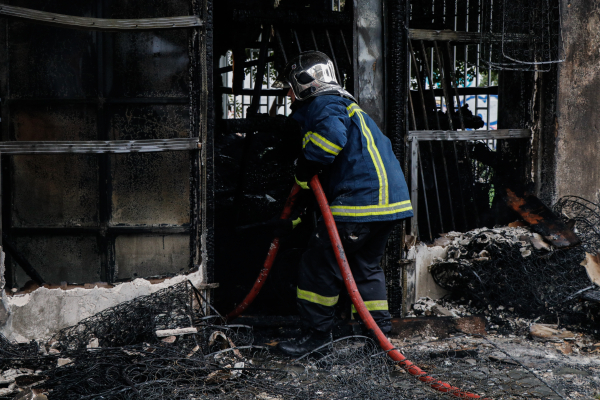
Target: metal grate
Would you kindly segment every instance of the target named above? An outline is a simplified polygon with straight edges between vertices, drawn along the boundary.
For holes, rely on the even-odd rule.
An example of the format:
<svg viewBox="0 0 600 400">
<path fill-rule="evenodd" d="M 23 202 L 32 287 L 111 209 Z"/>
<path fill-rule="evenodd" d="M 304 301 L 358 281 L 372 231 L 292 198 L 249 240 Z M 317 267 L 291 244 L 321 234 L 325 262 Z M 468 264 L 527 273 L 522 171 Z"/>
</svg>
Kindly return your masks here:
<svg viewBox="0 0 600 400">
<path fill-rule="evenodd" d="M 340 12 L 344 10 L 345 2 L 345 0 L 331 0 L 331 9 L 334 11 L 340 11 Z"/>
<path fill-rule="evenodd" d="M 410 23 L 411 28 L 426 29 L 443 29 L 465 34 L 460 42 L 451 36 L 444 39 L 436 39 L 435 31 L 431 32 L 431 40 L 423 40 L 427 35 L 418 35 L 418 40 L 414 39 L 417 35 L 412 35 L 410 73 L 412 94 L 416 97 L 419 83 L 424 91 L 425 102 L 432 102 L 429 106 L 432 112 L 435 104 L 435 114 L 448 113 L 448 107 L 452 107 L 450 114 L 458 112 L 458 107 L 469 109 L 463 112 L 467 117 L 465 129 L 497 129 L 498 81 L 498 73 L 490 66 L 482 62 L 482 47 L 480 43 L 482 0 L 451 0 L 430 2 L 429 7 L 413 4 Z M 461 129 L 460 121 L 446 121 L 449 117 L 440 115 L 441 119 L 439 125 L 436 119 L 430 116 L 429 127 L 425 127 L 417 114 L 417 124 L 412 124 L 411 129 L 416 130 L 440 129 L 447 130 Z M 481 122 L 475 121 L 477 117 L 481 118 Z M 475 119 L 469 118 L 470 113 Z"/>
<path fill-rule="evenodd" d="M 235 119 L 246 118 L 248 109 L 252 103 L 252 95 L 242 94 L 243 95 L 226 94 L 222 94 L 223 108 L 222 119 Z M 272 116 L 277 115 L 289 115 L 291 112 L 290 108 L 291 102 L 288 97 L 281 95 L 261 95 L 258 112 Z M 272 86 L 277 77 L 277 73 L 273 65 L 273 61 L 269 61 L 265 66 L 265 73 L 260 91 L 265 94 L 265 90 L 274 90 Z M 248 90 L 254 89 L 258 65 L 252 65 L 245 68 L 244 74 L 243 89 Z M 233 67 L 233 61 L 232 52 L 228 51 L 220 60 L 220 68 Z M 224 87 L 232 88 L 233 84 L 233 70 L 222 73 L 221 77 Z M 260 49 L 247 49 L 247 55 L 246 64 L 258 61 Z M 269 51 L 269 58 L 273 58 L 273 51 Z"/>
<path fill-rule="evenodd" d="M 429 2 L 411 1 L 409 39 L 409 126 L 411 140 L 422 142 L 420 146 L 414 141 L 411 152 L 411 178 L 413 187 L 411 197 L 419 210 L 411 229 L 413 235 L 420 234 L 422 240 L 432 240 L 440 234 L 452 230 L 467 230 L 491 224 L 498 218 L 495 214 L 499 199 L 497 193 L 503 172 L 496 169 L 500 165 L 495 161 L 502 158 L 506 149 L 497 153 L 498 139 L 514 138 L 508 130 L 498 130 L 499 76 L 502 66 L 491 61 L 499 58 L 497 50 L 509 51 L 508 43 L 516 49 L 533 49 L 542 40 L 527 33 L 516 32 L 516 17 L 521 12 L 523 23 L 532 28 L 544 13 L 529 11 L 534 5 L 519 1 L 510 4 L 510 18 L 497 10 L 507 10 L 503 0 L 433 0 Z M 544 25 L 550 33 L 557 25 L 551 16 L 547 16 Z M 489 34 L 490 30 L 504 27 L 514 34 Z M 529 136 L 528 130 L 517 130 L 520 137 Z M 535 4 L 544 1 L 549 11 L 551 0 L 535 0 Z M 552 51 L 546 44 L 546 57 L 551 57 Z M 515 58 L 521 55 L 516 50 L 511 53 Z M 557 37 L 545 33 L 546 37 Z"/>
</svg>

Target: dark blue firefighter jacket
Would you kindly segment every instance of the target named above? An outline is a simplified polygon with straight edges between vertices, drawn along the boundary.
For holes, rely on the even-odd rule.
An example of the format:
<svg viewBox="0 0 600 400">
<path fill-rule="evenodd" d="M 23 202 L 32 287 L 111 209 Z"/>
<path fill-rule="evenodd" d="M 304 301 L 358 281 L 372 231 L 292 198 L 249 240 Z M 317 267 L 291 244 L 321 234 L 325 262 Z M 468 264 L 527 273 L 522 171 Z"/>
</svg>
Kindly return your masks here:
<svg viewBox="0 0 600 400">
<path fill-rule="evenodd" d="M 392 150 L 391 143 L 382 133 L 371 118 L 355 103 L 343 97 L 332 95 L 318 96 L 307 105 L 298 109 L 292 116 L 302 127 L 304 156 L 309 160 L 330 166 L 324 169 L 321 180 L 336 221 L 355 222 L 386 221 L 412 217 L 413 213 L 406 182 L 399 163 Z"/>
</svg>

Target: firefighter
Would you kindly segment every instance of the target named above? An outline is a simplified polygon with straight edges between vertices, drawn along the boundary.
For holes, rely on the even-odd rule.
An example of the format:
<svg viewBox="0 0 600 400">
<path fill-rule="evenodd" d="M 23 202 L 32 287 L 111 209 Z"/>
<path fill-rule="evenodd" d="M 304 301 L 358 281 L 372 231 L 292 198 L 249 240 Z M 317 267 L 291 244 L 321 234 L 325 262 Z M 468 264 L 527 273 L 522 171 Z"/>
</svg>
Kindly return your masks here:
<svg viewBox="0 0 600 400">
<path fill-rule="evenodd" d="M 384 334 L 391 330 L 384 276 L 380 263 L 389 236 L 398 221 L 413 215 L 407 187 L 400 165 L 392 150 L 391 143 L 382 133 L 371 118 L 360 108 L 356 101 L 337 81 L 331 60 L 321 52 L 311 51 L 302 53 L 288 63 L 280 80 L 288 89 L 292 102 L 292 116 L 301 126 L 303 137 L 301 154 L 296 163 L 295 180 L 304 189 L 309 189 L 308 181 L 318 173 L 330 206 L 356 283 L 367 308 Z M 304 329 L 301 336 L 293 340 L 279 343 L 278 348 L 287 355 L 300 356 L 330 341 L 334 318 L 334 310 L 344 285 L 324 222 L 320 218 L 300 262 L 297 291 L 297 306 Z"/>
</svg>

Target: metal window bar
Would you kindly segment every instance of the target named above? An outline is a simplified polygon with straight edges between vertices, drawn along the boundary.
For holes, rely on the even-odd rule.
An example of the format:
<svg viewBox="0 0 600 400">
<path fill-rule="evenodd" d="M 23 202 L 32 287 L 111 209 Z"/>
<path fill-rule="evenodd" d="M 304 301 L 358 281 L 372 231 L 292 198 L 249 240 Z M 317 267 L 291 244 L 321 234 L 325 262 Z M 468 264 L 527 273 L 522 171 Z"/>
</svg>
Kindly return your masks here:
<svg viewBox="0 0 600 400">
<path fill-rule="evenodd" d="M 247 117 L 247 110 L 251 105 L 252 96 L 245 94 L 238 95 L 232 94 L 222 94 L 223 108 L 222 119 L 241 119 Z M 269 95 L 261 95 L 258 107 L 259 113 L 274 113 L 287 116 L 291 113 L 290 104 L 290 100 L 284 96 L 268 94 Z M 254 89 L 255 85 L 257 70 L 257 65 L 247 66 L 249 73 L 245 75 L 242 88 L 249 91 Z M 265 66 L 265 71 L 261 89 L 273 89 L 274 78 L 272 61 L 268 61 Z M 226 71 L 221 73 L 224 88 L 231 89 L 233 85 L 233 71 Z M 220 68 L 229 67 L 233 65 L 230 51 L 220 61 Z M 249 52 L 249 57 L 246 62 L 258 61 L 260 49 L 247 49 Z M 281 38 L 276 30 L 275 38 L 271 40 L 273 46 L 281 45 Z M 268 54 L 269 59 L 273 59 L 274 51 L 270 50 Z"/>
</svg>

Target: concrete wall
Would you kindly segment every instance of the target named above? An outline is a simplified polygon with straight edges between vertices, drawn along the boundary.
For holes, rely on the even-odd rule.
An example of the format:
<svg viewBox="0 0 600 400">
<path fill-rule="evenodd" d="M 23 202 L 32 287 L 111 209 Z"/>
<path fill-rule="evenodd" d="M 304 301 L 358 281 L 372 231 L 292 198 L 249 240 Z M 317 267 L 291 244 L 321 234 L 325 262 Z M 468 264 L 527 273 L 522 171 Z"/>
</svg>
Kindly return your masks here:
<svg viewBox="0 0 600 400">
<path fill-rule="evenodd" d="M 144 279 L 136 279 L 130 282 L 119 284 L 112 288 L 76 288 L 67 290 L 59 289 L 50 289 L 43 287 L 27 294 L 8 296 L 4 290 L 4 281 L 0 279 L 0 290 L 2 294 L 0 305 L 0 333 L 10 340 L 23 343 L 32 340 L 47 340 L 62 329 L 76 324 L 82 320 L 106 309 L 141 296 L 145 296 L 188 279 L 197 287 L 203 283 L 204 265 L 198 271 L 187 275 L 180 275 L 156 284 Z M 3 273 L 3 262 L 0 266 L 0 273 Z"/>
<path fill-rule="evenodd" d="M 599 131 L 600 117 L 600 0 L 561 0 L 564 43 L 564 62 L 559 67 L 557 115 L 556 158 L 556 198 L 566 195 L 577 195 L 595 202 L 600 185 L 600 135 Z"/>
</svg>

